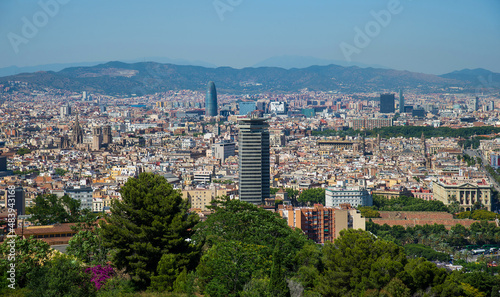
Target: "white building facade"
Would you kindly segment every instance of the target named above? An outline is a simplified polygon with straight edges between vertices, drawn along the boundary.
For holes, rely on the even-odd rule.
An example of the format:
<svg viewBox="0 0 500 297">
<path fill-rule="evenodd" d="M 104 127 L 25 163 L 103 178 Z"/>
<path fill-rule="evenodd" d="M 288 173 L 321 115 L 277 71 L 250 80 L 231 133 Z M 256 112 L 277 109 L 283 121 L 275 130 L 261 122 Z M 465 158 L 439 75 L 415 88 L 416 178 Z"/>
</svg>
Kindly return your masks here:
<svg viewBox="0 0 500 297">
<path fill-rule="evenodd" d="M 325 201 L 326 207 L 338 207 L 342 204 L 346 204 L 347 203 L 354 207 L 369 206 L 373 206 L 373 197 L 370 191 L 363 187 L 356 186 L 352 187 L 330 187 L 326 189 L 325 194 Z"/>
</svg>

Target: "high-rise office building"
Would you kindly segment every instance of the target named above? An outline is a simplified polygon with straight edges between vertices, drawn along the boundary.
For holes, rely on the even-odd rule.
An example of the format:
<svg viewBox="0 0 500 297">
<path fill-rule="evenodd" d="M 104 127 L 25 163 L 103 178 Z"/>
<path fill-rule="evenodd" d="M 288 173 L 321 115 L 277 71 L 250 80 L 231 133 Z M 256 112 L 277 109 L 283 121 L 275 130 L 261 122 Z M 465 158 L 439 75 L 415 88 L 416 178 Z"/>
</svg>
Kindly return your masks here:
<svg viewBox="0 0 500 297">
<path fill-rule="evenodd" d="M 71 108 L 68 102 L 67 104 L 66 104 L 62 106 L 61 105 L 60 111 L 61 117 L 66 117 L 71 115 Z"/>
<path fill-rule="evenodd" d="M 269 126 L 264 118 L 251 117 L 239 120 L 239 200 L 249 202 L 255 204 L 263 204 L 266 198 L 270 198 L 270 169 Z"/>
<path fill-rule="evenodd" d="M 210 81 L 208 84 L 206 96 L 205 107 L 205 116 L 209 117 L 212 116 L 217 116 L 217 96 L 216 89 L 215 85 L 213 81 Z"/>
<path fill-rule="evenodd" d="M 494 101 L 489 101 L 488 104 L 488 111 L 493 111 L 495 109 L 495 105 Z"/>
<path fill-rule="evenodd" d="M 475 98 L 470 100 L 469 109 L 471 111 L 478 111 L 479 109 L 479 99 L 480 98 L 476 97 Z"/>
<path fill-rule="evenodd" d="M 399 91 L 399 113 L 404 113 L 404 107 L 405 103 L 403 93 L 401 88 Z"/>
<path fill-rule="evenodd" d="M 394 105 L 395 101 L 395 95 L 393 94 L 388 93 L 386 94 L 381 94 L 380 97 L 380 112 L 383 113 L 394 113 L 395 111 Z"/>
<path fill-rule="evenodd" d="M 7 157 L 5 156 L 0 156 L 0 171 L 7 171 Z"/>
<path fill-rule="evenodd" d="M 256 103 L 256 109 L 259 110 L 265 111 L 263 112 L 266 113 L 268 112 L 268 102 L 265 100 L 258 100 Z"/>
<path fill-rule="evenodd" d="M 5 201 L 5 205 L 11 205 L 13 209 L 17 210 L 17 215 L 25 215 L 25 195 L 23 187 L 17 186 L 19 187 L 7 188 L 6 190 Z"/>
</svg>

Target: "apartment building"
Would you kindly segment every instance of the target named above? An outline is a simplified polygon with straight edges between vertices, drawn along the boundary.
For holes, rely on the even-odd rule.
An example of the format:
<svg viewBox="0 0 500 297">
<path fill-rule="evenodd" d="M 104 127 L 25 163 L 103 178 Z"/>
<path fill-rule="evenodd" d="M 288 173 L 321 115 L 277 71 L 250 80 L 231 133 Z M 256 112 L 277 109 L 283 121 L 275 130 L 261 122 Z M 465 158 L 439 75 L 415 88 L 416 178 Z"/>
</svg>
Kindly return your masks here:
<svg viewBox="0 0 500 297">
<path fill-rule="evenodd" d="M 346 205 L 342 205 L 342 208 L 326 207 L 320 204 L 316 204 L 312 207 L 304 207 L 280 206 L 279 213 L 287 222 L 290 227 L 301 229 L 308 238 L 320 244 L 327 242 L 332 242 L 340 236 L 340 231 L 352 228 L 365 230 L 365 219 L 361 217 L 360 213 Z"/>
</svg>

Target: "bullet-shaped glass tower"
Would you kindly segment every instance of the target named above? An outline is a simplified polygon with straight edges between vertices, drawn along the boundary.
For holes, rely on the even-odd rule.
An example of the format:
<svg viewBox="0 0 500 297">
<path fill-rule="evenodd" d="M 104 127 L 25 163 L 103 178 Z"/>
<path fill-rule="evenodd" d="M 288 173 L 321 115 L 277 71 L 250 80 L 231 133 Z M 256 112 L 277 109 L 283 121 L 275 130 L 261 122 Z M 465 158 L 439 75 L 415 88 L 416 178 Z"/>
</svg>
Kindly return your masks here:
<svg viewBox="0 0 500 297">
<path fill-rule="evenodd" d="M 249 202 L 255 204 L 263 204 L 266 198 L 270 198 L 270 166 L 269 127 L 264 118 L 260 118 L 253 117 L 239 120 L 239 200 Z"/>
<path fill-rule="evenodd" d="M 217 116 L 217 96 L 216 89 L 215 85 L 213 81 L 210 81 L 208 84 L 207 89 L 205 105 L 205 116 L 211 117 L 212 116 Z"/>
</svg>

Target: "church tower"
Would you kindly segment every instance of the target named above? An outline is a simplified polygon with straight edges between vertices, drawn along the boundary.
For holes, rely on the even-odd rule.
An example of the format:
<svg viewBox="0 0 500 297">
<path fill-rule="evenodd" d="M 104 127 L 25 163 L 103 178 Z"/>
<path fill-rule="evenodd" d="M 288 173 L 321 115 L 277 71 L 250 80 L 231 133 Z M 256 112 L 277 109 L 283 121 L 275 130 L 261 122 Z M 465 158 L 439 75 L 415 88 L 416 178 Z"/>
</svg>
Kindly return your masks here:
<svg viewBox="0 0 500 297">
<path fill-rule="evenodd" d="M 421 140 L 421 146 L 422 144 L 421 152 L 425 159 L 426 155 L 427 157 L 426 141 L 424 133 L 422 131 Z"/>
<path fill-rule="evenodd" d="M 364 132 L 364 134 L 362 136 L 362 153 L 364 157 L 366 154 L 366 142 L 365 138 L 366 136 L 366 132 Z"/>
<path fill-rule="evenodd" d="M 101 149 L 103 137 L 102 139 L 102 131 L 101 127 L 94 127 L 92 130 L 93 139 L 92 144 L 92 150 L 97 151 Z"/>
<path fill-rule="evenodd" d="M 377 134 L 376 143 L 376 152 L 378 156 L 381 152 L 381 143 L 380 134 Z"/>
<path fill-rule="evenodd" d="M 78 114 L 77 112 L 74 127 L 73 126 L 72 143 L 73 145 L 82 144 L 83 142 L 83 131 L 79 124 L 79 119 Z"/>
<path fill-rule="evenodd" d="M 426 145 L 426 140 L 423 132 L 422 131 L 421 141 L 422 147 L 421 149 L 424 160 L 424 161 L 426 168 L 430 169 L 432 166 L 431 161 L 431 157 L 432 156 L 428 155 Z"/>
</svg>

